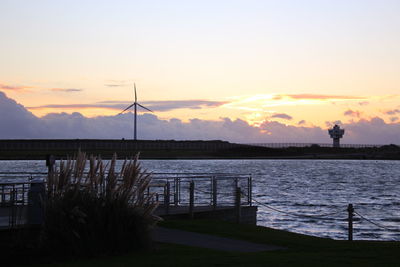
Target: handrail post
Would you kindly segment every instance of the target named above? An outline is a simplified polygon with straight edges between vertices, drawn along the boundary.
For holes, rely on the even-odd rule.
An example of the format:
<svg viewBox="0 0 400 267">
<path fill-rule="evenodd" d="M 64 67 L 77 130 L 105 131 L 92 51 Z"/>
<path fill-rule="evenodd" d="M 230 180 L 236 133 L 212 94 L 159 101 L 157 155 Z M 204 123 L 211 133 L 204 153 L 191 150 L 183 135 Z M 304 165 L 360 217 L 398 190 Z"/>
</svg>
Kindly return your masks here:
<svg viewBox="0 0 400 267">
<path fill-rule="evenodd" d="M 194 181 L 191 181 L 189 187 L 189 218 L 192 219 L 194 218 L 194 192 L 195 186 Z"/>
<path fill-rule="evenodd" d="M 353 215 L 354 209 L 352 204 L 349 204 L 347 209 L 348 213 L 348 241 L 353 241 L 353 219 L 354 213 Z"/>
<path fill-rule="evenodd" d="M 251 173 L 248 178 L 248 202 L 249 206 L 252 206 L 252 178 Z"/>
<path fill-rule="evenodd" d="M 177 177 L 175 177 L 174 182 L 175 189 L 174 198 L 174 205 L 177 206 L 179 202 L 179 178 Z"/>
<path fill-rule="evenodd" d="M 239 225 L 241 222 L 241 189 L 240 187 L 236 187 L 235 198 L 235 203 L 236 217 L 236 221 Z"/>
<path fill-rule="evenodd" d="M 213 209 L 216 210 L 217 204 L 217 180 L 215 176 L 213 176 L 212 185 L 213 201 L 212 200 L 213 205 Z"/>
<path fill-rule="evenodd" d="M 169 215 L 170 198 L 170 183 L 171 182 L 167 181 L 166 186 L 166 191 L 164 197 L 165 210 L 167 215 Z"/>
</svg>

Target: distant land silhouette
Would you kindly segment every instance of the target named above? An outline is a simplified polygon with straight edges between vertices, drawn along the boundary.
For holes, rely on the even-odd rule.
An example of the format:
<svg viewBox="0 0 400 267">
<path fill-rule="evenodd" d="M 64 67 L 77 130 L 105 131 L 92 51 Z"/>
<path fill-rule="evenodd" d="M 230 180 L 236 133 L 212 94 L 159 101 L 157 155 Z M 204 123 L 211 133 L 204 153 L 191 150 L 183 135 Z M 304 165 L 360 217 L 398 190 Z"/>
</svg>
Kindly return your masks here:
<svg viewBox="0 0 400 267">
<path fill-rule="evenodd" d="M 140 140 L 108 139 L 29 139 L 11 140 L 0 140 L 0 160 L 27 159 L 45 159 L 50 154 L 60 158 L 72 157 L 79 150 L 95 155 L 101 155 L 102 158 L 111 158 L 115 152 L 119 158 L 126 158 L 133 157 L 138 151 L 142 159 L 254 159 L 400 159 L 400 147 L 396 145 L 387 145 L 372 147 L 343 147 L 339 148 L 331 147 L 325 147 L 315 144 L 303 147 L 290 146 L 273 148 L 255 144 L 237 144 L 219 140 L 209 141 L 196 140 L 188 141 L 162 140 Z"/>
</svg>

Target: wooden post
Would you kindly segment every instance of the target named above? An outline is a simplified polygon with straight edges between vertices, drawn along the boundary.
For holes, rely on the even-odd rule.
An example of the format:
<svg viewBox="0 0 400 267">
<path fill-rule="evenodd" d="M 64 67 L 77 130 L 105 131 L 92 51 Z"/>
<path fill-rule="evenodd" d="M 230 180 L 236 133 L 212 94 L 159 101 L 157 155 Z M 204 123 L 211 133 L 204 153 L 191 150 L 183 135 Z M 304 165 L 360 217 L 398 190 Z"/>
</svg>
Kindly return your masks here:
<svg viewBox="0 0 400 267">
<path fill-rule="evenodd" d="M 347 209 L 348 213 L 348 239 L 349 241 L 353 241 L 353 216 L 354 209 L 352 204 L 349 204 Z"/>
<path fill-rule="evenodd" d="M 213 178 L 212 183 L 213 202 L 212 200 L 213 205 L 213 209 L 216 210 L 217 204 L 217 180 L 214 176 Z"/>
<path fill-rule="evenodd" d="M 240 187 L 236 187 L 235 197 L 235 201 L 236 217 L 236 221 L 237 223 L 241 223 L 241 189 Z"/>
<path fill-rule="evenodd" d="M 194 192 L 195 186 L 194 181 L 191 181 L 189 187 L 189 218 L 192 219 L 194 218 Z"/>
<path fill-rule="evenodd" d="M 164 197 L 164 202 L 167 216 L 169 214 L 170 198 L 170 183 L 171 182 L 167 181 L 166 186 L 166 191 Z"/>
</svg>

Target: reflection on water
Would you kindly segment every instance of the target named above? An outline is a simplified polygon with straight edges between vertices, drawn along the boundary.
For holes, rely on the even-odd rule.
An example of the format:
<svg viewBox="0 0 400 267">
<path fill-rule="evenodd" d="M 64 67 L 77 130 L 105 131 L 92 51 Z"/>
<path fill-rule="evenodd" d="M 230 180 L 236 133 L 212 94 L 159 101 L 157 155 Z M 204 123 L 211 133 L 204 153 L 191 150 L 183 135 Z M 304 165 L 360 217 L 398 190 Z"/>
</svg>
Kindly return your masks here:
<svg viewBox="0 0 400 267">
<path fill-rule="evenodd" d="M 202 172 L 249 173 L 253 174 L 253 198 L 259 202 L 289 213 L 315 215 L 338 213 L 321 219 L 291 216 L 274 211 L 266 207 L 259 205 L 258 220 L 259 225 L 313 235 L 338 239 L 346 239 L 347 232 L 347 204 L 352 203 L 358 213 L 389 229 L 400 229 L 400 162 L 396 161 L 319 160 L 142 160 L 143 166 L 153 172 Z M 354 235 L 355 239 L 400 240 L 399 233 L 376 226 L 356 216 Z M 45 163 L 41 161 L 0 161 L 0 171 L 46 171 Z"/>
</svg>

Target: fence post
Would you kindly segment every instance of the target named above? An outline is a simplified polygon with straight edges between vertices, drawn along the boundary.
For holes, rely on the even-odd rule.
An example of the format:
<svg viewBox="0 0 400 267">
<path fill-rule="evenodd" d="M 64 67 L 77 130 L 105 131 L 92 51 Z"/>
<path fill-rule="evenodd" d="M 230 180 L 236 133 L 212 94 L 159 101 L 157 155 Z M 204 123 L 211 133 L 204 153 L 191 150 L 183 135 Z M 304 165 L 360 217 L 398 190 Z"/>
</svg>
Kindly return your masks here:
<svg viewBox="0 0 400 267">
<path fill-rule="evenodd" d="M 236 187 L 235 198 L 235 203 L 236 217 L 236 221 L 237 223 L 241 223 L 241 189 L 240 187 Z"/>
<path fill-rule="evenodd" d="M 347 209 L 348 213 L 348 239 L 349 241 L 353 241 L 353 216 L 354 209 L 352 204 L 349 204 Z"/>
<path fill-rule="evenodd" d="M 166 186 L 166 191 L 164 197 L 164 202 L 165 206 L 166 214 L 169 215 L 170 197 L 170 183 L 171 182 L 167 181 Z"/>
<path fill-rule="evenodd" d="M 194 218 L 194 190 L 195 186 L 194 181 L 191 181 L 189 187 L 189 218 L 192 219 Z"/>
<path fill-rule="evenodd" d="M 213 205 L 213 209 L 216 210 L 217 204 L 217 180 L 214 175 L 212 182 L 212 184 L 213 202 L 212 200 Z"/>
</svg>

